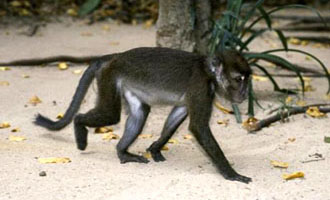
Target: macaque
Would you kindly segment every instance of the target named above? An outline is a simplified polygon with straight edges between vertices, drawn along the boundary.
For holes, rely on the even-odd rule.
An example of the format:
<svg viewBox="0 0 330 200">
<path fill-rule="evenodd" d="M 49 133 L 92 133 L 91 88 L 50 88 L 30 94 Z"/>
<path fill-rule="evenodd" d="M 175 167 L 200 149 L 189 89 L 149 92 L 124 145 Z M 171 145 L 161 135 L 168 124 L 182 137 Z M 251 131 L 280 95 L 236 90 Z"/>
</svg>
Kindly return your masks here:
<svg viewBox="0 0 330 200">
<path fill-rule="evenodd" d="M 75 137 L 78 149 L 85 150 L 87 146 L 87 127 L 99 127 L 117 124 L 120 120 L 122 103 L 128 106 L 128 116 L 123 135 L 117 145 L 117 154 L 121 163 L 134 162 L 146 163 L 149 161 L 145 157 L 128 152 L 128 148 L 136 139 L 141 132 L 148 116 L 151 106 L 157 104 L 172 105 L 173 108 L 166 121 L 159 139 L 151 144 L 148 150 L 155 161 L 164 161 L 165 157 L 161 154 L 161 150 L 188 115 L 190 119 L 189 129 L 224 177 L 229 180 L 240 181 L 248 184 L 252 179 L 239 174 L 232 168 L 211 132 L 209 122 L 212 110 L 212 104 L 216 94 L 236 103 L 240 103 L 247 98 L 248 82 L 251 74 L 251 70 L 247 62 L 241 54 L 234 50 L 223 50 L 211 56 L 205 56 L 183 51 L 166 48 L 150 47 L 132 49 L 121 53 L 112 54 L 100 57 L 93 61 L 84 73 L 79 83 L 70 105 L 63 118 L 57 121 L 53 121 L 39 114 L 34 123 L 50 130 L 60 130 L 73 121 Z M 80 106 L 91 83 L 95 78 L 97 83 L 97 101 L 94 108 L 84 114 L 77 114 Z"/>
</svg>

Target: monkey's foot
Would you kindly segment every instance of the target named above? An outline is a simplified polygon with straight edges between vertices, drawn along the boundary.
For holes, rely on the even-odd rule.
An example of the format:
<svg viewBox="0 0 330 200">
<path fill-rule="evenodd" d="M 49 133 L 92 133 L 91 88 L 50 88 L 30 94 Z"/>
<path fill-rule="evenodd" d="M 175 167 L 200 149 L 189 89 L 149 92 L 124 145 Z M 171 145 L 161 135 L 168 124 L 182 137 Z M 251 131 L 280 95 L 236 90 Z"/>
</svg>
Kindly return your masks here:
<svg viewBox="0 0 330 200">
<path fill-rule="evenodd" d="M 224 178 L 228 180 L 235 181 L 239 181 L 247 184 L 252 181 L 252 179 L 248 177 L 241 175 L 237 173 L 234 175 L 228 176 L 224 175 Z"/>
<path fill-rule="evenodd" d="M 118 156 L 120 160 L 120 163 L 123 164 L 129 162 L 135 162 L 144 163 L 148 163 L 149 161 L 148 159 L 142 156 L 137 155 L 126 152 L 124 153 L 118 153 Z"/>
<path fill-rule="evenodd" d="M 83 151 L 84 150 L 86 149 L 87 145 L 86 141 L 85 143 L 77 143 L 77 147 L 78 149 Z"/>
<path fill-rule="evenodd" d="M 152 157 L 155 162 L 164 161 L 166 160 L 164 156 L 162 155 L 160 150 L 153 150 L 150 148 L 148 148 L 147 151 L 150 152 Z"/>
</svg>

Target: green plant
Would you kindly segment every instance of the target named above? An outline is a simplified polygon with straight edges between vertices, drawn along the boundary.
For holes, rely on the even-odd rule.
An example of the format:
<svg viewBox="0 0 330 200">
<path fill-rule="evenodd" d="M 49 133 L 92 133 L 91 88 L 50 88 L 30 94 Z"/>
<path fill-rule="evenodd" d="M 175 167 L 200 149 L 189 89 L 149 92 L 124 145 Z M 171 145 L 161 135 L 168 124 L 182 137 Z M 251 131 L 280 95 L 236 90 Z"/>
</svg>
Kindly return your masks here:
<svg viewBox="0 0 330 200">
<path fill-rule="evenodd" d="M 315 56 L 302 50 L 288 48 L 287 41 L 282 31 L 273 28 L 271 14 L 284 9 L 295 8 L 301 8 L 310 10 L 320 17 L 326 26 L 326 23 L 320 14 L 316 9 L 307 6 L 295 4 L 277 7 L 267 11 L 263 7 L 264 0 L 259 0 L 254 4 L 244 5 L 242 0 L 232 0 L 227 3 L 226 11 L 222 14 L 221 18 L 213 22 L 213 28 L 211 33 L 210 46 L 210 53 L 212 54 L 216 51 L 225 48 L 231 48 L 241 51 L 251 66 L 257 68 L 269 78 L 274 87 L 274 91 L 290 94 L 296 94 L 297 91 L 286 88 L 281 88 L 280 86 L 268 71 L 266 67 L 258 63 L 258 61 L 262 60 L 273 63 L 283 68 L 293 72 L 299 77 L 303 94 L 305 85 L 300 68 L 299 68 L 284 58 L 272 53 L 283 51 L 299 53 L 307 55 L 317 61 L 322 68 L 328 81 L 329 87 L 327 94 L 330 92 L 330 76 L 328 71 L 324 64 Z M 282 44 L 283 48 L 266 51 L 258 53 L 250 53 L 248 47 L 250 43 L 261 35 L 267 31 L 274 31 L 277 35 Z M 249 85 L 248 112 L 249 116 L 254 116 L 254 102 L 257 102 L 253 89 L 252 80 Z M 268 28 L 253 32 L 252 31 L 253 27 L 261 20 L 265 20 Z M 235 115 L 239 115 L 238 108 L 234 104 Z M 243 38 L 249 32 L 253 33 L 246 39 Z M 242 15 L 243 8 L 247 11 Z"/>
</svg>

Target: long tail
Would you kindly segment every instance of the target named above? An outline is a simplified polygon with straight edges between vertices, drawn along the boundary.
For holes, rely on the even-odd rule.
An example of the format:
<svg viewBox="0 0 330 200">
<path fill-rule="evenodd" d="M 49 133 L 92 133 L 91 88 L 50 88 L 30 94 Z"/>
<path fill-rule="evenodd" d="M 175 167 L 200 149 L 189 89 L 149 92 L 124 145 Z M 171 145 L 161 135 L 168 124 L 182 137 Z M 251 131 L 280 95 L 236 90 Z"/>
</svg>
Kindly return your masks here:
<svg viewBox="0 0 330 200">
<path fill-rule="evenodd" d="M 95 61 L 93 61 L 88 68 L 87 68 L 79 82 L 79 84 L 74 95 L 70 105 L 65 114 L 63 118 L 57 121 L 53 121 L 48 118 L 38 114 L 34 122 L 35 124 L 46 128 L 50 130 L 59 130 L 63 128 L 69 124 L 73 119 L 74 115 L 77 113 L 89 87 L 95 76 L 95 72 L 100 68 L 102 62 L 99 60 Z"/>
<path fill-rule="evenodd" d="M 71 56 L 62 55 L 58 56 L 48 57 L 43 58 L 39 58 L 25 59 L 17 60 L 6 62 L 0 62 L 0 66 L 16 66 L 14 65 L 21 66 L 32 66 L 45 64 L 62 61 L 63 62 L 82 63 L 86 63 L 96 59 L 98 59 L 102 56 L 85 56 L 77 57 Z"/>
</svg>

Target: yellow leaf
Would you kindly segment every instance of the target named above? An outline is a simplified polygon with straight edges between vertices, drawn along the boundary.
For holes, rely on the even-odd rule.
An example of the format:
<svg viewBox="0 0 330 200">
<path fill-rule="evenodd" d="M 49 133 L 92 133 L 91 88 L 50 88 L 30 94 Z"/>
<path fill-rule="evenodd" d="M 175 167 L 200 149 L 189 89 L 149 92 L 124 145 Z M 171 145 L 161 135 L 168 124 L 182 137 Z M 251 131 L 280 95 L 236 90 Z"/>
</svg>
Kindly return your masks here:
<svg viewBox="0 0 330 200">
<path fill-rule="evenodd" d="M 314 106 L 310 107 L 307 109 L 306 114 L 310 115 L 309 116 L 317 118 L 324 117 L 326 116 L 326 114 L 319 111 L 318 107 L 317 107 Z"/>
<path fill-rule="evenodd" d="M 96 127 L 94 133 L 99 134 L 108 133 L 109 132 L 113 132 L 113 128 L 111 127 L 98 127 L 97 129 Z"/>
<path fill-rule="evenodd" d="M 20 129 L 18 128 L 14 128 L 10 131 L 13 132 L 20 132 Z"/>
<path fill-rule="evenodd" d="M 73 73 L 76 74 L 81 74 L 83 70 L 81 69 L 77 69 L 79 70 L 74 70 Z"/>
<path fill-rule="evenodd" d="M 298 39 L 293 37 L 290 37 L 288 41 L 288 43 L 295 45 L 300 45 L 301 44 L 301 40 Z"/>
<path fill-rule="evenodd" d="M 139 138 L 144 139 L 152 138 L 154 136 L 151 134 L 141 134 L 137 137 Z"/>
<path fill-rule="evenodd" d="M 144 157 L 148 159 L 152 158 L 152 156 L 150 152 L 145 152 L 141 155 Z"/>
<path fill-rule="evenodd" d="M 102 135 L 102 139 L 108 141 L 115 139 L 115 140 L 120 138 L 118 135 L 111 132 L 107 133 L 106 133 Z"/>
<path fill-rule="evenodd" d="M 312 46 L 316 48 L 321 48 L 322 46 L 322 44 L 320 43 L 316 43 Z"/>
<path fill-rule="evenodd" d="M 58 65 L 58 69 L 63 70 L 64 70 L 68 69 L 68 67 L 67 63 L 63 62 L 60 62 Z"/>
<path fill-rule="evenodd" d="M 117 46 L 121 43 L 117 42 L 110 42 L 109 44 L 112 46 Z"/>
<path fill-rule="evenodd" d="M 67 163 L 71 162 L 70 158 L 64 157 L 49 157 L 47 158 L 38 158 L 38 162 L 43 164 L 56 163 Z"/>
<path fill-rule="evenodd" d="M 256 81 L 268 81 L 268 78 L 266 77 L 256 75 L 252 75 L 252 79 Z"/>
<path fill-rule="evenodd" d="M 194 137 L 190 134 L 186 134 L 185 136 L 184 134 L 184 139 L 192 139 Z"/>
<path fill-rule="evenodd" d="M 81 36 L 85 36 L 89 37 L 93 35 L 91 32 L 83 32 L 82 31 Z"/>
<path fill-rule="evenodd" d="M 249 117 L 246 121 L 244 121 L 242 125 L 243 127 L 244 128 L 249 131 L 252 131 L 256 129 L 257 122 L 259 121 L 259 120 L 253 117 Z"/>
<path fill-rule="evenodd" d="M 174 144 L 178 144 L 180 142 L 178 140 L 174 139 L 169 139 L 168 143 Z"/>
<path fill-rule="evenodd" d="M 40 97 L 34 96 L 31 98 L 30 97 L 29 103 L 35 106 L 36 105 L 42 102 L 39 98 Z"/>
<path fill-rule="evenodd" d="M 137 25 L 137 20 L 133 19 L 131 23 L 133 24 L 131 25 L 135 25 L 133 26 Z"/>
<path fill-rule="evenodd" d="M 168 151 L 169 150 L 168 146 L 164 145 L 161 150 L 164 151 Z"/>
<path fill-rule="evenodd" d="M 78 14 L 77 11 L 73 8 L 70 8 L 65 12 L 69 15 L 74 17 L 79 15 Z"/>
<path fill-rule="evenodd" d="M 108 31 L 110 30 L 110 26 L 106 24 L 107 25 L 103 25 L 102 28 L 103 30 Z"/>
<path fill-rule="evenodd" d="M 0 81 L 0 86 L 9 86 L 10 85 L 8 81 Z"/>
<path fill-rule="evenodd" d="M 284 174 L 283 173 L 282 178 L 286 180 L 290 180 L 296 178 L 303 178 L 304 177 L 304 173 L 302 172 L 294 172 L 296 173 L 288 174 Z"/>
<path fill-rule="evenodd" d="M 215 104 L 216 108 L 217 108 L 225 114 L 227 114 L 234 113 L 232 111 L 222 106 L 219 102 L 215 102 Z"/>
<path fill-rule="evenodd" d="M 149 29 L 153 24 L 154 20 L 152 19 L 145 21 L 144 26 L 145 29 Z"/>
<path fill-rule="evenodd" d="M 15 1 L 17 0 L 10 2 L 10 5 L 14 7 L 18 7 L 22 6 L 21 2 L 19 1 Z"/>
<path fill-rule="evenodd" d="M 313 59 L 309 56 L 307 56 L 306 55 L 305 60 L 309 61 Z"/>
<path fill-rule="evenodd" d="M 296 100 L 296 105 L 301 106 L 305 106 L 306 104 L 306 102 L 302 100 L 298 100 L 297 102 Z"/>
<path fill-rule="evenodd" d="M 22 77 L 25 78 L 30 78 L 30 75 L 24 74 L 22 74 Z"/>
<path fill-rule="evenodd" d="M 229 122 L 229 119 L 225 119 L 223 120 L 218 120 L 217 122 L 218 124 L 228 126 Z"/>
<path fill-rule="evenodd" d="M 64 116 L 64 114 L 62 113 L 58 113 L 56 117 L 56 119 L 62 119 Z"/>
<path fill-rule="evenodd" d="M 10 123 L 8 122 L 2 122 L 0 125 L 0 129 L 7 128 L 11 127 L 10 126 Z"/>
<path fill-rule="evenodd" d="M 12 69 L 9 67 L 0 67 L 0 71 L 7 71 Z"/>
<path fill-rule="evenodd" d="M 292 98 L 291 96 L 288 96 L 285 101 L 286 105 L 287 104 L 291 103 L 293 99 Z"/>
<path fill-rule="evenodd" d="M 276 161 L 272 160 L 271 163 L 274 167 L 283 168 L 288 168 L 289 164 L 286 162 Z"/>
<path fill-rule="evenodd" d="M 9 137 L 9 141 L 13 141 L 18 142 L 26 140 L 26 138 L 22 136 L 16 136 L 10 135 Z"/>
<path fill-rule="evenodd" d="M 288 138 L 289 143 L 290 142 L 293 142 L 297 139 L 295 138 Z"/>
<path fill-rule="evenodd" d="M 306 40 L 302 40 L 301 43 L 302 46 L 307 46 L 309 43 L 310 42 Z"/>
</svg>

